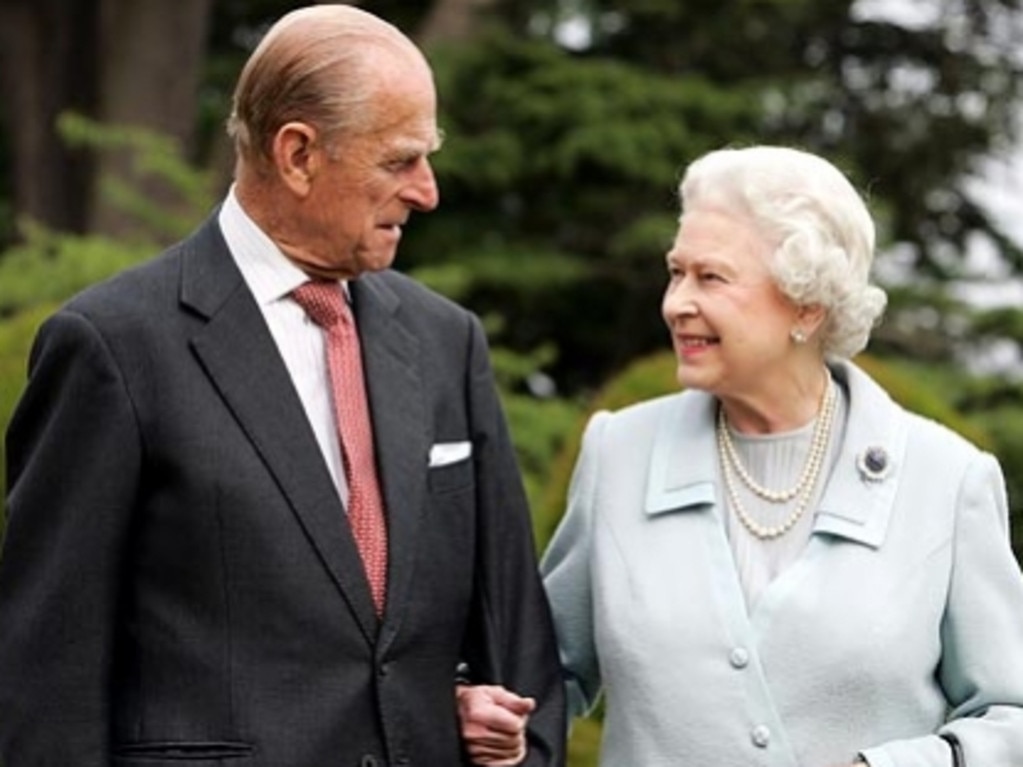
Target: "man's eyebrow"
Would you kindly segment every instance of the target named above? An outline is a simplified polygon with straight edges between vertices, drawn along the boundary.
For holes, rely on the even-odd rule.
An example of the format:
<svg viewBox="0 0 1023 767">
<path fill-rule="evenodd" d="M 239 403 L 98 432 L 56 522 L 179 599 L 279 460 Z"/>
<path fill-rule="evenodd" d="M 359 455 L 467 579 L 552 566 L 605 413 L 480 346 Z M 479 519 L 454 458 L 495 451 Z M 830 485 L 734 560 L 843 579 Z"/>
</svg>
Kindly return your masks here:
<svg viewBox="0 0 1023 767">
<path fill-rule="evenodd" d="M 438 128 L 432 143 L 430 151 L 435 152 L 441 149 L 446 137 L 445 131 L 441 128 Z"/>
</svg>

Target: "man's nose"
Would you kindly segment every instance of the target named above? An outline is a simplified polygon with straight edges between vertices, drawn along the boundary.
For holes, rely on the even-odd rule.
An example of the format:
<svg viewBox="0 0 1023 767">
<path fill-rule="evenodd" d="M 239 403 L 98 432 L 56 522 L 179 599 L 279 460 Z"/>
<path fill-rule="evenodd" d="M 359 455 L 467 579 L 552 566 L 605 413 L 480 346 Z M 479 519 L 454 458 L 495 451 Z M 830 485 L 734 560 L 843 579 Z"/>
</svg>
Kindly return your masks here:
<svg viewBox="0 0 1023 767">
<path fill-rule="evenodd" d="M 432 167 L 426 158 L 421 159 L 410 182 L 403 191 L 402 198 L 409 206 L 418 211 L 427 212 L 436 208 L 439 203 L 439 191 Z"/>
</svg>

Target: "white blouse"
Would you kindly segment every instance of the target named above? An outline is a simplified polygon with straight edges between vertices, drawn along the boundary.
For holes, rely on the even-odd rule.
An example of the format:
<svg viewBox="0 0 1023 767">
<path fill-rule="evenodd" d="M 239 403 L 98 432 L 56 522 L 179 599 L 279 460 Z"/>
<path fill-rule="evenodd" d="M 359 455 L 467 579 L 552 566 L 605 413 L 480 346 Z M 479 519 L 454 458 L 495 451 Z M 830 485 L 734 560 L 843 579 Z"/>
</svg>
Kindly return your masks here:
<svg viewBox="0 0 1023 767">
<path fill-rule="evenodd" d="M 728 509 L 724 522 L 741 584 L 748 606 L 753 607 L 767 585 L 798 558 L 809 540 L 813 527 L 813 509 L 817 506 L 842 441 L 847 409 L 847 396 L 842 386 L 836 384 L 837 395 L 835 415 L 822 473 L 812 494 L 807 510 L 789 531 L 778 537 L 764 540 L 756 537 L 741 523 L 731 503 L 725 502 Z M 816 419 L 795 430 L 761 435 L 742 434 L 729 428 L 733 444 L 744 467 L 762 485 L 769 488 L 790 488 L 797 482 L 807 460 Z M 735 486 L 741 503 L 748 514 L 765 526 L 779 526 L 788 516 L 799 499 L 783 504 L 771 503 L 757 496 L 741 482 L 736 481 Z"/>
</svg>

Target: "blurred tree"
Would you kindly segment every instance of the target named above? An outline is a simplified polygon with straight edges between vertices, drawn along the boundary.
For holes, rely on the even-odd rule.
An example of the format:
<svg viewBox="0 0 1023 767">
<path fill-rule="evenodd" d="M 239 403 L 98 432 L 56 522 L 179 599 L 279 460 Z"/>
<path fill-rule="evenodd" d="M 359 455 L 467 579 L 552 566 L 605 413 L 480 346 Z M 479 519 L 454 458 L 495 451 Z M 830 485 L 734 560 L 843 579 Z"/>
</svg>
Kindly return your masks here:
<svg viewBox="0 0 1023 767">
<path fill-rule="evenodd" d="M 81 232 L 86 226 L 86 202 L 91 168 L 88 158 L 64 145 L 57 134 L 56 118 L 63 109 L 93 110 L 96 99 L 96 49 L 95 0 L 4 0 L 0 5 L 0 116 L 3 122 L 9 188 L 4 190 L 10 195 L 9 216 L 27 217 L 56 228 Z M 14 235 L 11 220 L 3 226 L 5 235 Z"/>
<path fill-rule="evenodd" d="M 480 311 L 495 311 L 510 319 L 501 340 L 524 350 L 554 340 L 559 355 L 552 368 L 561 386 L 571 391 L 599 382 L 608 371 L 664 341 L 656 313 L 664 275 L 661 257 L 673 237 L 676 214 L 673 190 L 684 160 L 721 143 L 721 136 L 751 140 L 759 117 L 755 92 L 738 85 L 723 91 L 700 76 L 669 76 L 644 70 L 622 60 L 577 58 L 552 43 L 495 33 L 472 45 L 434 51 L 448 147 L 434 161 L 443 195 L 440 211 L 413 224 L 402 255 L 404 265 L 432 264 L 440 281 L 470 280 L 463 298 Z"/>
<path fill-rule="evenodd" d="M 121 155 L 78 151 L 62 142 L 55 123 L 64 110 L 74 110 L 105 122 L 156 129 L 188 148 L 195 131 L 198 93 L 210 0 L 181 0 L 171 3 L 160 0 L 5 0 L 0 6 L 0 82 L 6 107 L 3 114 L 12 162 L 13 215 L 66 231 L 100 233 L 114 236 L 128 233 L 128 221 L 101 191 L 107 178 L 123 179 L 136 172 Z M 132 182 L 155 201 L 172 201 L 173 190 L 136 175 Z"/>
<path fill-rule="evenodd" d="M 186 155 L 191 156 L 196 129 L 197 104 L 206 46 L 206 37 L 212 0 L 99 0 L 97 98 L 94 118 L 109 125 L 147 128 L 160 133 L 179 144 Z M 139 172 L 125 153 L 100 149 L 97 155 L 96 174 L 88 212 L 88 231 L 113 236 L 131 236 L 137 221 L 124 215 L 121 205 L 106 192 L 111 183 L 123 185 L 129 181 L 137 194 L 144 196 L 154 205 L 174 205 L 177 191 L 152 175 Z"/>
<path fill-rule="evenodd" d="M 970 180 L 982 160 L 1016 139 L 1012 118 L 1020 92 L 1020 0 L 969 0 L 915 4 L 928 18 L 881 17 L 870 9 L 893 10 L 910 4 L 817 0 L 645 0 L 627 3 L 604 0 L 506 0 L 493 8 L 477 36 L 467 46 L 434 46 L 448 145 L 435 162 L 443 193 L 441 210 L 409 230 L 402 263 L 429 263 L 440 284 L 459 283 L 469 305 L 515 318 L 502 338 L 515 349 L 553 341 L 558 354 L 551 371 L 562 389 L 572 392 L 595 385 L 629 360 L 664 343 L 657 310 L 664 277 L 659 264 L 675 226 L 674 187 L 683 166 L 700 152 L 728 143 L 773 142 L 798 144 L 836 160 L 869 195 L 885 245 L 900 244 L 882 260 L 897 280 L 890 320 L 876 335 L 876 351 L 958 361 L 982 322 L 987 343 L 1016 342 L 1012 318 L 974 317 L 975 307 L 948 294 L 949 280 L 987 278 L 968 272 L 965 254 L 979 236 L 995 249 L 1005 268 L 998 276 L 1021 273 L 1020 251 L 971 194 Z"/>
<path fill-rule="evenodd" d="M 663 278 L 650 259 L 663 252 L 674 228 L 673 189 L 681 168 L 699 152 L 729 142 L 771 141 L 802 144 L 836 159 L 871 195 L 887 243 L 901 243 L 896 273 L 912 278 L 893 297 L 893 320 L 877 334 L 877 350 L 953 359 L 976 322 L 970 304 L 947 302 L 946 281 L 969 276 L 962 255 L 978 235 L 995 247 L 1009 274 L 1020 272 L 1020 251 L 991 221 L 967 184 L 980 160 L 1015 140 L 1011 117 L 1019 99 L 1021 0 L 933 0 L 928 3 L 881 3 L 876 0 L 640 0 L 628 3 L 612 0 L 367 0 L 357 3 L 394 21 L 421 40 L 438 65 L 444 119 L 451 139 L 437 162 L 445 205 L 427 224 L 409 230 L 407 264 L 430 267 L 445 282 L 459 281 L 470 304 L 518 320 L 505 326 L 505 341 L 523 351 L 553 339 L 557 354 L 551 373 L 567 392 L 588 386 L 663 340 L 656 309 Z M 59 143 L 51 126 L 60 108 L 70 105 L 100 120 L 142 124 L 176 138 L 188 155 L 216 168 L 221 189 L 230 177 L 231 153 L 222 132 L 233 82 L 244 57 L 273 18 L 304 3 L 293 0 L 142 0 L 8 0 L 0 5 L 0 60 L 15 212 L 70 231 L 117 232 L 119 215 L 106 199 L 90 202 L 95 162 Z M 985 320 L 986 339 L 999 344 L 1016 320 L 998 324 Z M 125 174 L 124 159 L 101 153 L 99 168 Z M 472 277 L 454 261 L 483 265 Z M 916 16 L 894 16 L 899 8 L 916 8 Z"/>
</svg>

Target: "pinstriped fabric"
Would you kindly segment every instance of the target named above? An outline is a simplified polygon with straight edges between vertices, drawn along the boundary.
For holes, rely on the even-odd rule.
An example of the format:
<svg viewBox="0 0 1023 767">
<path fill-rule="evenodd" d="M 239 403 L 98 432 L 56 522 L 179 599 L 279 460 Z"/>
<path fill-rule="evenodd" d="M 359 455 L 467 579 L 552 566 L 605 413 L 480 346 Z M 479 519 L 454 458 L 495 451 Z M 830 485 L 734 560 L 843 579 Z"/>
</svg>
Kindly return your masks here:
<svg viewBox="0 0 1023 767">
<path fill-rule="evenodd" d="M 293 298 L 324 331 L 327 360 L 349 494 L 348 515 L 353 535 L 358 546 L 378 614 L 383 612 L 386 594 L 387 538 L 383 502 L 375 464 L 373 438 L 358 337 L 349 308 L 335 282 L 313 281 L 302 285 L 292 292 Z"/>
</svg>

